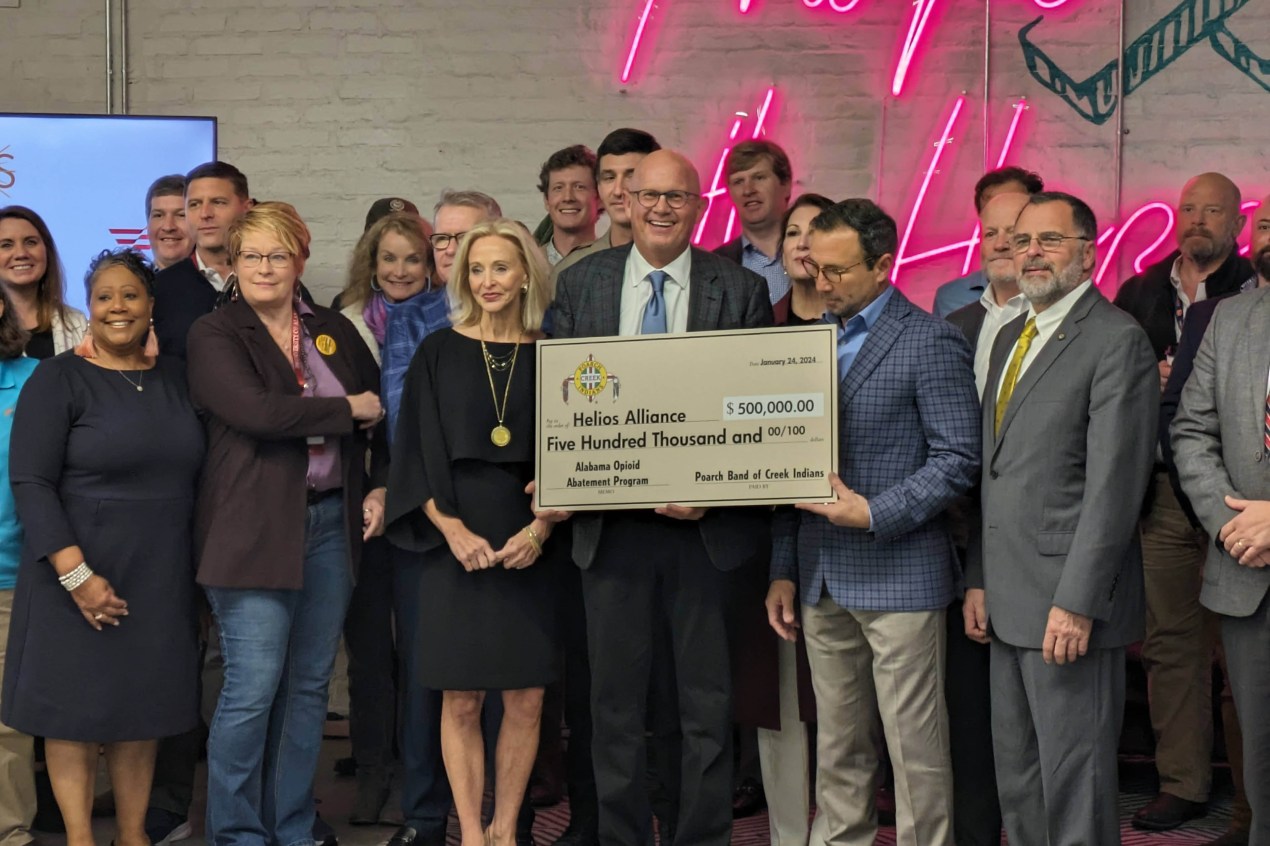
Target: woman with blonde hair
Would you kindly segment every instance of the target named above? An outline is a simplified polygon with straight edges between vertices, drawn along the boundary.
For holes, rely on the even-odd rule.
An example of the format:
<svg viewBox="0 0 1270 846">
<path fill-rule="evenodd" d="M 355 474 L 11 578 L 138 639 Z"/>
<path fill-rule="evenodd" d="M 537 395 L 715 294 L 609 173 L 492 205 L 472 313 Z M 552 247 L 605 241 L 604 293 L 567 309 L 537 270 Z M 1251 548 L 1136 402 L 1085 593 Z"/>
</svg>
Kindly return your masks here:
<svg viewBox="0 0 1270 846">
<path fill-rule="evenodd" d="M 209 446 L 194 517 L 198 575 L 214 613 L 225 663 L 224 682 L 209 737 L 207 840 L 218 844 L 311 844 L 314 815 L 312 788 L 326 710 L 328 684 L 364 540 L 382 531 L 385 466 L 377 368 L 370 352 L 351 323 L 337 312 L 302 301 L 299 280 L 309 254 L 309 231 L 294 209 L 285 203 L 260 203 L 229 229 L 229 252 L 238 285 L 234 300 L 194 323 L 188 341 L 190 395 L 205 419 Z M 371 449 L 371 483 L 366 483 L 366 449 Z"/>
<path fill-rule="evenodd" d="M 385 215 L 367 229 L 355 247 L 350 264 L 348 282 L 338 298 L 340 312 L 351 320 L 378 361 L 384 342 L 387 323 L 394 307 L 420 294 L 432 291 L 434 267 L 430 240 L 432 227 L 417 214 L 401 211 Z"/>
<path fill-rule="evenodd" d="M 552 297 L 545 257 L 521 224 L 502 219 L 471 228 L 458 250 L 450 285 L 456 305 L 451 327 L 426 337 L 406 374 L 389 487 L 388 535 L 399 546 L 424 553 L 419 631 L 402 635 L 447 647 L 421 651 L 419 678 L 426 687 L 442 690 L 442 750 L 465 846 L 487 843 L 512 846 L 516 820 L 537 747 L 544 686 L 556 676 L 553 524 L 534 514 L 526 487 L 533 475 L 535 342 L 541 338 L 542 317 Z M 482 829 L 481 804 L 485 774 L 480 715 L 486 690 L 500 690 L 504 710 L 495 759 L 495 809 L 488 831 Z"/>
<path fill-rule="evenodd" d="M 30 358 L 44 359 L 73 348 L 81 341 L 88 330 L 88 322 L 84 313 L 64 304 L 64 273 L 56 246 L 45 222 L 35 211 L 22 206 L 12 205 L 0 209 L 0 284 L 8 295 L 22 328 L 30 334 L 24 351 Z"/>
</svg>

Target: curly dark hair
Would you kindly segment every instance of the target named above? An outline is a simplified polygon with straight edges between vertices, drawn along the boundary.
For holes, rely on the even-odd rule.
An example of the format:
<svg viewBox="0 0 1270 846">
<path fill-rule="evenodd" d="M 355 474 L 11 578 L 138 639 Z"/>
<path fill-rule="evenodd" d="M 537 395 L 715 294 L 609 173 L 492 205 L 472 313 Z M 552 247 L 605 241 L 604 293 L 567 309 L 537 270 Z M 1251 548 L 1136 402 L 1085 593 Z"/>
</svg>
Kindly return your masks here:
<svg viewBox="0 0 1270 846">
<path fill-rule="evenodd" d="M 113 251 L 105 250 L 98 254 L 91 262 L 84 278 L 86 295 L 90 298 L 93 284 L 100 274 L 111 267 L 124 267 L 143 283 L 150 297 L 154 297 L 154 286 L 155 272 L 152 266 L 142 254 L 130 248 L 123 248 Z"/>
</svg>

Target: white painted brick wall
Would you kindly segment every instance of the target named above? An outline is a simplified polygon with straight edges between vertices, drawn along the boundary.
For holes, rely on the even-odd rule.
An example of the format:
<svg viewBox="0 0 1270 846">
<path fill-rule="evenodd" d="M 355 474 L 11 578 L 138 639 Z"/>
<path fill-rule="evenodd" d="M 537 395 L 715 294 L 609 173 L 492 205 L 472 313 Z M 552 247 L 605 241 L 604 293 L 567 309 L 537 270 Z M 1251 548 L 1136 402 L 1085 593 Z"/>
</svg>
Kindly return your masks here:
<svg viewBox="0 0 1270 846">
<path fill-rule="evenodd" d="M 310 224 L 316 240 L 307 280 L 326 297 L 337 291 L 369 201 L 399 193 L 428 208 L 443 187 L 477 187 L 496 195 L 508 213 L 535 224 L 542 212 L 535 186 L 539 163 L 558 147 L 580 142 L 594 147 L 609 128 L 641 125 L 693 157 L 708 182 L 734 111 L 753 112 L 768 84 L 778 86 L 769 133 L 791 151 L 800 190 L 876 196 L 903 226 L 952 99 L 964 89 L 969 98 L 911 238 L 910 254 L 970 236 L 970 189 L 983 167 L 983 4 L 977 0 L 940 1 L 902 97 L 884 97 L 914 6 L 907 0 L 864 0 L 847 16 L 805 8 L 801 0 L 755 0 L 748 16 L 738 14 L 736 0 L 659 0 L 631 85 L 617 79 L 643 0 L 130 0 L 130 96 L 132 113 L 217 115 L 222 156 L 247 171 L 255 197 L 293 201 Z M 1124 100 L 1124 209 L 1152 199 L 1173 200 L 1185 176 L 1212 168 L 1227 171 L 1254 197 L 1270 191 L 1270 148 L 1261 140 L 1270 93 L 1226 63 L 1203 42 Z M 1111 174 L 1114 120 L 1094 127 L 1036 83 L 1022 66 L 1018 27 L 1046 15 L 1031 37 L 1078 80 L 1116 57 L 1116 0 L 1071 0 L 1061 9 L 1045 13 L 1028 0 L 993 0 L 989 154 L 995 159 L 1014 99 L 1026 94 L 1033 105 L 1021 126 L 1012 161 L 1040 170 L 1052 184 L 1080 192 L 1107 218 L 1116 206 Z M 103 3 L 78 0 L 24 0 L 22 8 L 0 10 L 0 109 L 101 113 L 105 96 Z M 1270 1 L 1251 0 L 1230 18 L 1229 28 L 1262 55 L 1270 57 Z M 907 267 L 901 282 L 921 303 L 936 284 L 960 272 L 960 256 Z M 1129 41 L 1178 5 L 1176 0 L 1125 0 Z"/>
</svg>

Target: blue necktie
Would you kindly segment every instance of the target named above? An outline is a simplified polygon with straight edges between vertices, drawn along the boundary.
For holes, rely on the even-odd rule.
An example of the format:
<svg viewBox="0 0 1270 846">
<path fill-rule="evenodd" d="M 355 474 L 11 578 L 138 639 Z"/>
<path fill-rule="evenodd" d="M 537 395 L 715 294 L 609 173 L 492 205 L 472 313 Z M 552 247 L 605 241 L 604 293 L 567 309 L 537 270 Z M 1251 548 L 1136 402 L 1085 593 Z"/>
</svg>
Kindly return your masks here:
<svg viewBox="0 0 1270 846">
<path fill-rule="evenodd" d="M 664 289 L 668 275 L 665 271 L 652 270 L 647 277 L 653 287 L 653 294 L 646 306 L 641 325 L 641 334 L 653 334 L 666 333 L 668 329 Z"/>
</svg>

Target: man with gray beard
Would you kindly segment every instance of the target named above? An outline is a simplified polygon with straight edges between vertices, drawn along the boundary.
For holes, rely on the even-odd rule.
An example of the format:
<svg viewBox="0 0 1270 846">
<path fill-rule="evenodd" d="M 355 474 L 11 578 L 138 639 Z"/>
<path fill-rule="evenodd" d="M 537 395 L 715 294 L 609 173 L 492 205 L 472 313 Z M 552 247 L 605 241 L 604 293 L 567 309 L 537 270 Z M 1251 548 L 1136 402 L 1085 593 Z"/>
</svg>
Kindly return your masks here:
<svg viewBox="0 0 1270 846">
<path fill-rule="evenodd" d="M 1052 843 L 1119 844 L 1116 751 L 1125 704 L 1124 650 L 1141 635 L 1143 612 L 1141 557 L 1135 524 L 1152 466 L 1159 381 L 1150 343 L 1139 325 L 1105 299 L 1089 278 L 1095 264 L 1096 217 L 1084 202 L 1066 193 L 1042 192 L 1031 197 L 1016 221 L 1013 242 L 1019 286 L 1031 307 L 1001 330 L 994 345 L 983 404 L 982 531 L 970 541 L 964 614 L 965 632 L 974 641 L 991 643 L 992 728 L 998 788 L 1006 833 L 1012 846 Z"/>
<path fill-rule="evenodd" d="M 1159 776 L 1160 793 L 1134 815 L 1133 826 L 1145 830 L 1169 830 L 1204 814 L 1211 784 L 1212 721 L 1210 692 L 1215 628 L 1213 618 L 1200 604 L 1201 571 L 1209 544 L 1206 534 L 1189 520 L 1169 481 L 1164 464 L 1157 459 L 1149 496 L 1149 508 L 1141 522 L 1146 603 L 1146 634 L 1141 651 L 1148 682 L 1150 716 L 1156 738 L 1155 761 Z M 1248 261 L 1239 256 L 1235 239 L 1243 226 L 1240 191 L 1230 179 L 1218 173 L 1204 173 L 1186 182 L 1178 202 L 1175 232 L 1178 250 L 1124 283 L 1114 302 L 1134 316 L 1148 334 L 1157 359 L 1162 389 L 1167 385 L 1187 317 L 1197 303 L 1237 292 L 1253 272 Z"/>
</svg>

